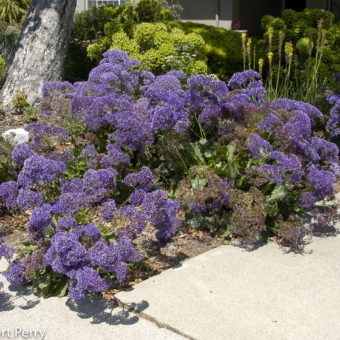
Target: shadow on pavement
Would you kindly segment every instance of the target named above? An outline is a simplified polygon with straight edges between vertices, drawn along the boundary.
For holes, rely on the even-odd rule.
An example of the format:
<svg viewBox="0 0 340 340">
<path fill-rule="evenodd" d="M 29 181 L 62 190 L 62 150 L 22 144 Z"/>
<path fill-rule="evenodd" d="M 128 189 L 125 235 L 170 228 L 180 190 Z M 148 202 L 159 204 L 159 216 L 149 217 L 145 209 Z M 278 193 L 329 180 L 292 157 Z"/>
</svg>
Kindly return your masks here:
<svg viewBox="0 0 340 340">
<path fill-rule="evenodd" d="M 135 315 L 130 313 L 132 310 L 136 310 L 141 311 L 147 308 L 149 305 L 146 301 L 136 304 L 133 308 L 123 309 L 119 307 L 115 302 L 107 301 L 102 299 L 96 298 L 92 298 L 94 299 L 89 299 L 84 302 L 78 303 L 70 299 L 67 300 L 66 305 L 71 310 L 77 313 L 78 316 L 83 319 L 91 319 L 91 323 L 96 324 L 105 323 L 111 325 L 131 325 L 136 323 L 139 321 L 139 317 Z"/>
</svg>

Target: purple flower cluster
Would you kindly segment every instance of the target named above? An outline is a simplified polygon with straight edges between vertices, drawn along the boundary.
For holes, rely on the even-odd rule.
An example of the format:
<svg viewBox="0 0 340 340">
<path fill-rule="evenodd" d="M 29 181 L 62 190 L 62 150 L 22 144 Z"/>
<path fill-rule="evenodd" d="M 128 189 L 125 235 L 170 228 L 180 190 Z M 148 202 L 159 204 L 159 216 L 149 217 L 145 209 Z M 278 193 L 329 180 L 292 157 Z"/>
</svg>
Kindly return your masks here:
<svg viewBox="0 0 340 340">
<path fill-rule="evenodd" d="M 188 93 L 190 110 L 191 114 L 195 114 L 199 113 L 199 120 L 204 123 L 209 125 L 213 119 L 219 118 L 222 114 L 224 105 L 227 100 L 228 95 L 229 91 L 225 83 L 211 77 L 202 75 L 196 75 L 188 78 Z"/>
<path fill-rule="evenodd" d="M 57 224 L 56 226 L 56 230 L 57 232 L 66 231 L 74 228 L 77 226 L 77 222 L 75 218 L 71 217 L 64 217 L 59 219 Z"/>
<path fill-rule="evenodd" d="M 236 72 L 230 79 L 228 83 L 228 87 L 232 90 L 241 89 L 247 85 L 248 84 L 261 79 L 261 77 L 259 73 L 255 71 L 251 70 L 245 70 L 247 71 L 240 72 Z"/>
<path fill-rule="evenodd" d="M 259 135 L 255 134 L 251 134 L 249 137 L 249 142 L 247 146 L 247 148 L 253 158 L 258 159 L 262 158 L 265 155 L 269 153 L 272 149 L 272 147 L 268 141 L 261 138 Z"/>
<path fill-rule="evenodd" d="M 65 164 L 60 161 L 53 161 L 53 160 L 40 155 L 33 155 L 25 160 L 23 168 L 18 177 L 18 182 L 21 186 L 28 187 L 32 187 L 37 184 L 41 185 L 51 183 L 63 173 L 66 169 Z"/>
<path fill-rule="evenodd" d="M 98 160 L 99 154 L 94 145 L 93 144 L 89 144 L 89 145 L 85 147 L 82 151 L 82 152 L 81 156 L 88 159 L 88 163 L 90 167 L 96 167 L 98 164 Z"/>
<path fill-rule="evenodd" d="M 25 160 L 34 155 L 34 153 L 31 148 L 29 144 L 24 143 L 22 144 L 18 144 L 13 150 L 12 154 L 12 158 L 15 163 L 20 166 L 23 166 Z"/>
<path fill-rule="evenodd" d="M 278 99 L 271 102 L 269 106 L 269 109 L 277 110 L 292 111 L 301 111 L 306 113 L 309 117 L 312 123 L 312 124 L 317 120 L 321 120 L 321 122 L 324 118 L 323 114 L 314 106 L 308 103 L 293 100 L 285 98 L 281 99 Z"/>
<path fill-rule="evenodd" d="M 274 164 L 271 162 L 261 167 L 261 170 L 269 176 L 273 182 L 279 184 L 286 183 L 297 184 L 297 182 L 304 178 L 315 186 L 315 177 L 312 182 L 312 177 L 308 176 L 305 168 L 312 164 L 314 169 L 332 174 L 333 176 L 328 177 L 329 183 L 328 189 L 321 196 L 321 193 L 304 194 L 301 198 L 301 203 L 302 207 L 311 206 L 316 201 L 315 197 L 319 198 L 328 196 L 332 194 L 332 185 L 334 185 L 335 179 L 334 175 L 340 174 L 339 159 L 339 150 L 337 145 L 326 140 L 313 136 L 312 127 L 317 119 L 322 120 L 323 116 L 319 110 L 309 104 L 285 99 L 279 99 L 268 104 L 270 113 L 263 118 L 258 124 L 256 128 L 261 135 L 266 137 L 266 142 L 270 141 L 270 145 L 265 145 L 268 151 L 271 145 L 272 149 L 270 157 Z M 248 150 L 255 159 L 259 159 L 259 151 L 256 147 L 256 143 L 253 141 L 248 146 Z M 290 156 L 284 155 L 290 152 Z M 287 174 L 282 176 L 283 172 Z M 276 151 L 273 146 L 278 149 Z"/>
<path fill-rule="evenodd" d="M 52 209 L 51 205 L 47 204 L 33 210 L 28 226 L 28 230 L 30 235 L 30 238 L 33 242 L 33 240 L 37 240 L 42 238 L 42 234 L 45 230 L 51 226 L 52 218 Z"/>
<path fill-rule="evenodd" d="M 309 192 L 303 192 L 301 195 L 300 199 L 300 203 L 301 207 L 306 209 L 310 208 L 314 205 L 317 200 L 317 198 L 313 193 Z"/>
<path fill-rule="evenodd" d="M 273 151 L 269 154 L 269 158 L 272 162 L 272 164 L 266 164 L 262 166 L 260 170 L 268 175 L 273 182 L 279 185 L 286 183 L 295 184 L 301 179 L 302 175 L 302 166 L 299 160 L 295 154 L 286 155 L 279 151 Z"/>
<path fill-rule="evenodd" d="M 43 123 L 39 122 L 35 122 L 27 125 L 25 128 L 33 136 L 32 147 L 33 149 L 37 149 L 40 145 L 43 140 L 48 137 L 48 138 L 53 137 L 57 139 L 59 141 L 67 141 L 69 137 L 67 131 L 63 128 L 59 126 L 47 125 Z"/>
<path fill-rule="evenodd" d="M 24 279 L 25 266 L 23 264 L 16 260 L 15 260 L 11 262 L 8 270 L 3 274 L 4 276 L 10 284 L 15 285 L 19 285 L 23 283 Z"/>
<path fill-rule="evenodd" d="M 19 186 L 17 182 L 14 181 L 11 181 L 0 184 L 0 196 L 3 201 L 8 209 L 14 208 L 16 205 L 17 201 L 17 197 L 19 193 Z"/>
<path fill-rule="evenodd" d="M 141 171 L 139 173 L 135 173 L 129 174 L 125 177 L 124 182 L 127 185 L 131 187 L 137 187 L 135 188 L 141 189 L 147 192 L 151 190 L 153 186 L 153 175 L 151 171 L 148 167 L 142 167 Z"/>
<path fill-rule="evenodd" d="M 334 102 L 334 105 L 330 111 L 330 114 L 329 119 L 327 123 L 326 128 L 330 133 L 332 137 L 336 137 L 340 135 L 340 97 L 338 96 L 334 98 L 333 97 L 332 105 Z"/>
<path fill-rule="evenodd" d="M 148 216 L 144 210 L 140 210 L 136 207 L 132 205 L 127 205 L 119 208 L 119 216 L 121 220 L 123 225 L 117 225 L 117 234 L 124 235 L 132 237 L 142 232 L 146 226 L 148 222 Z"/>
<path fill-rule="evenodd" d="M 76 178 L 70 181 L 63 181 L 62 183 L 61 194 L 58 203 L 59 210 L 58 214 L 72 215 L 78 212 L 81 208 L 90 206 L 100 202 L 107 198 L 109 192 L 115 189 L 115 177 L 118 172 L 114 169 L 102 169 L 98 170 L 90 169 L 85 172 L 83 179 Z"/>
<path fill-rule="evenodd" d="M 168 242 L 178 229 L 180 225 L 181 220 L 176 216 L 180 209 L 180 204 L 176 201 L 167 198 L 166 192 L 162 190 L 156 190 L 156 191 L 149 193 L 146 195 L 142 204 L 145 211 L 150 218 L 152 224 L 157 230 L 156 236 L 159 241 L 164 243 Z"/>
<path fill-rule="evenodd" d="M 42 97 L 44 98 L 53 95 L 61 93 L 65 93 L 65 94 L 69 92 L 73 89 L 73 85 L 71 83 L 67 82 L 52 81 L 45 84 L 44 85 L 42 91 Z"/>
<path fill-rule="evenodd" d="M 116 208 L 116 204 L 114 200 L 113 199 L 109 199 L 103 203 L 100 208 L 100 213 L 102 220 L 106 222 L 110 222 L 114 217 Z"/>
<path fill-rule="evenodd" d="M 313 194 L 319 199 L 332 195 L 334 191 L 335 177 L 335 176 L 332 172 L 325 170 L 320 170 L 313 165 L 309 167 L 308 172 L 308 178 L 313 188 Z"/>
<path fill-rule="evenodd" d="M 130 239 L 125 236 L 121 236 L 116 243 L 106 242 L 102 240 L 101 235 L 98 229 L 94 224 L 81 227 L 76 227 L 72 232 L 58 232 L 52 238 L 51 245 L 45 256 L 46 263 L 56 272 L 67 276 L 68 280 L 68 284 L 69 296 L 78 301 L 83 300 L 88 294 L 102 292 L 108 289 L 112 284 L 110 281 L 102 277 L 102 274 L 109 273 L 115 274 L 117 282 L 121 283 L 125 280 L 128 270 L 127 262 L 137 262 L 142 259 L 142 255 L 133 247 Z"/>
<path fill-rule="evenodd" d="M 31 189 L 23 187 L 19 191 L 18 197 L 16 202 L 21 211 L 25 211 L 29 209 L 34 207 L 38 207 L 42 205 L 45 199 L 43 193 L 35 191 L 32 191 Z"/>
<path fill-rule="evenodd" d="M 15 253 L 15 252 L 14 248 L 5 243 L 5 241 L 3 237 L 0 237 L 0 260 L 3 256 L 6 260 L 10 261 Z"/>
</svg>

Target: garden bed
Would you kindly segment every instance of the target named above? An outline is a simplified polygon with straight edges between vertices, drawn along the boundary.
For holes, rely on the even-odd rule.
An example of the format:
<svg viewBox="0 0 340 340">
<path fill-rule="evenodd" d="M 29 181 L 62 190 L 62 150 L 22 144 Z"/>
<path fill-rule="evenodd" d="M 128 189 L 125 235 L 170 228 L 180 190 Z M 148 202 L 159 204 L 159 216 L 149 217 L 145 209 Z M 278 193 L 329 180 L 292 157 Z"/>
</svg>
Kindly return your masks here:
<svg viewBox="0 0 340 340">
<path fill-rule="evenodd" d="M 20 246 L 13 249 L 0 238 L 0 252 L 11 264 L 4 276 L 12 284 L 27 284 L 45 296 L 67 296 L 79 302 L 89 295 L 125 288 L 193 256 L 222 244 L 224 239 L 236 239 L 251 247 L 273 239 L 295 251 L 302 251 L 305 237 L 314 233 L 314 225 L 330 221 L 334 213 L 323 216 L 324 208 L 317 206 L 317 202 L 329 200 L 333 195 L 339 169 L 339 149 L 330 139 L 336 136 L 338 104 L 332 109 L 330 118 L 310 104 L 284 98 L 266 102 L 266 92 L 259 73 L 251 70 L 236 73 L 227 84 L 207 75 L 190 76 L 175 70 L 159 77 L 140 69 L 141 64 L 122 51 L 112 50 L 105 53 L 100 65 L 91 71 L 88 82 L 54 82 L 44 85 L 41 105 L 37 112 L 37 121 L 26 127 L 32 139 L 9 151 L 4 166 L 12 170 L 0 185 L 0 196 L 9 211 L 26 211 L 21 229 L 26 223 L 28 233 L 23 229 L 10 237 L 9 241 Z M 310 223 L 310 216 L 315 217 L 316 222 Z"/>
</svg>

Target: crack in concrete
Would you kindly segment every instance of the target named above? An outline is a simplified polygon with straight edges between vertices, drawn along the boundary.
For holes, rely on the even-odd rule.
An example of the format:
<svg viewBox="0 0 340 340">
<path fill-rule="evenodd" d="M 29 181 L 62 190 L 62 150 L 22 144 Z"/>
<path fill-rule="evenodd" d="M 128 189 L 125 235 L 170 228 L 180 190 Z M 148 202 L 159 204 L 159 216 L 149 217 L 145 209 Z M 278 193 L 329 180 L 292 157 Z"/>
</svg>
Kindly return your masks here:
<svg viewBox="0 0 340 340">
<path fill-rule="evenodd" d="M 190 340 L 197 340 L 197 339 L 165 323 L 163 323 L 159 321 L 155 318 L 137 309 L 130 305 L 125 303 L 118 299 L 118 298 L 114 297 L 114 300 L 118 306 L 137 316 L 141 317 L 141 318 L 150 322 L 151 322 L 157 326 L 157 327 L 166 329 L 174 333 Z"/>
</svg>

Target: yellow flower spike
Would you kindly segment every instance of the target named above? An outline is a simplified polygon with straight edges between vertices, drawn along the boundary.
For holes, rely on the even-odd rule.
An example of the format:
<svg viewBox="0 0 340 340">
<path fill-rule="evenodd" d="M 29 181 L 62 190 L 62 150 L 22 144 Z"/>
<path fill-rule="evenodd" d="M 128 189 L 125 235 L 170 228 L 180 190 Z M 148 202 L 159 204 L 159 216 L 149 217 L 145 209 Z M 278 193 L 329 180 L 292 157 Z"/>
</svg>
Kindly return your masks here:
<svg viewBox="0 0 340 340">
<path fill-rule="evenodd" d="M 264 63 L 264 59 L 262 58 L 261 58 L 258 60 L 259 72 L 261 75 L 262 73 Z"/>
<path fill-rule="evenodd" d="M 269 27 L 267 31 L 269 43 L 269 50 L 271 53 L 272 47 L 272 40 L 274 31 L 273 27 Z"/>
<path fill-rule="evenodd" d="M 247 33 L 245 32 L 244 31 L 241 35 L 242 40 L 242 44 L 244 44 L 245 46 L 247 38 Z"/>
<path fill-rule="evenodd" d="M 273 52 L 268 52 L 268 54 L 267 54 L 269 62 L 271 63 L 273 59 L 273 54 L 274 56 Z"/>
<path fill-rule="evenodd" d="M 285 55 L 290 58 L 291 57 L 293 56 L 293 44 L 290 42 L 286 42 L 285 45 Z"/>
<path fill-rule="evenodd" d="M 269 26 L 267 32 L 269 39 L 272 39 L 274 31 L 273 27 L 270 26 L 270 28 Z"/>
<path fill-rule="evenodd" d="M 247 48 L 249 51 L 251 47 L 252 39 L 251 38 L 248 38 L 247 43 Z"/>
</svg>

